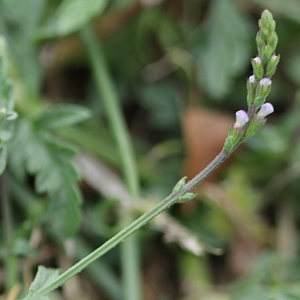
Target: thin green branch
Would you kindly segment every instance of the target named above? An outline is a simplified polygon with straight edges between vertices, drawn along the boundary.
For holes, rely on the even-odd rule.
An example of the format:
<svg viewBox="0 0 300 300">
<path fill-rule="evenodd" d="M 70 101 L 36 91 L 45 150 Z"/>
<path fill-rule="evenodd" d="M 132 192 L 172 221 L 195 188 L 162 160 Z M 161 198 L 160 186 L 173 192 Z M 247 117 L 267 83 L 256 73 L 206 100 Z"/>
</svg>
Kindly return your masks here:
<svg viewBox="0 0 300 300">
<path fill-rule="evenodd" d="M 55 289 L 60 286 L 66 281 L 82 270 L 94 261 L 123 241 L 129 236 L 147 223 L 159 214 L 177 202 L 178 198 L 182 196 L 192 189 L 210 175 L 213 171 L 219 167 L 221 163 L 225 161 L 229 156 L 232 152 L 225 152 L 223 149 L 218 156 L 201 172 L 197 175 L 184 186 L 180 191 L 172 193 L 162 201 L 150 210 L 137 219 L 132 223 L 110 239 L 97 249 L 84 258 L 58 277 L 58 278 L 47 286 L 41 289 L 37 292 L 44 295 Z"/>
<path fill-rule="evenodd" d="M 108 70 L 100 44 L 97 40 L 91 28 L 87 26 L 81 30 L 81 35 L 84 42 L 91 61 L 92 70 L 93 70 L 98 91 L 105 106 L 109 121 L 118 146 L 122 164 L 122 168 L 127 185 L 132 201 L 137 200 L 139 192 L 139 183 L 133 149 L 123 116 L 121 110 L 116 90 L 110 77 Z M 123 279 L 123 299 L 128 300 L 137 300 L 141 299 L 141 291 L 138 249 L 137 237 L 133 236 L 121 244 L 121 259 Z M 129 216 L 125 220 L 121 220 L 125 226 L 131 221 Z"/>
</svg>

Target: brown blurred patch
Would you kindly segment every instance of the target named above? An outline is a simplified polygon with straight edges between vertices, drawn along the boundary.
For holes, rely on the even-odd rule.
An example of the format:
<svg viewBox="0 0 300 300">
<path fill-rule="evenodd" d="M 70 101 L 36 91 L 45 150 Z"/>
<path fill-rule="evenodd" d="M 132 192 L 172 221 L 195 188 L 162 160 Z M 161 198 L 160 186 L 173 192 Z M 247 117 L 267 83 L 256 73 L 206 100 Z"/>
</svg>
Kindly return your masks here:
<svg viewBox="0 0 300 300">
<path fill-rule="evenodd" d="M 184 174 L 190 179 L 192 178 L 207 166 L 221 150 L 230 127 L 234 122 L 234 117 L 219 112 L 207 110 L 202 108 L 189 108 L 184 113 L 182 119 L 183 132 L 186 146 L 186 164 L 184 170 Z M 185 213 L 188 213 L 194 206 L 193 201 L 189 201 L 182 206 Z M 224 166 L 222 165 L 219 169 L 210 176 L 206 180 L 213 181 L 216 175 Z"/>
</svg>

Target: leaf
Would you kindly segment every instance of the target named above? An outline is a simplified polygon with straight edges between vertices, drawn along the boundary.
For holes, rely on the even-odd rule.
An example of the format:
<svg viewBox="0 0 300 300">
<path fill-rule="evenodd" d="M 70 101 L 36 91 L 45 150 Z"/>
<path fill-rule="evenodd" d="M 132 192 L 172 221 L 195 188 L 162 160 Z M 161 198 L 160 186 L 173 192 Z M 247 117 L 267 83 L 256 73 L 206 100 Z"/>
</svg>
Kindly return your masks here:
<svg viewBox="0 0 300 300">
<path fill-rule="evenodd" d="M 80 122 L 85 120 L 90 117 L 90 111 L 84 107 L 76 105 L 72 105 L 60 104 L 46 109 L 37 117 L 35 121 L 36 125 L 47 129 L 58 129 L 72 125 Z"/>
<path fill-rule="evenodd" d="M 8 64 L 6 44 L 5 40 L 0 35 L 0 174 L 2 174 L 6 166 L 7 153 L 6 149 L 5 144 L 11 137 L 13 132 L 14 123 L 13 121 L 17 115 L 13 110 L 12 112 L 14 101 L 13 88 L 12 84 L 8 78 L 7 73 L 7 64 Z M 15 116 L 12 119 L 11 116 Z"/>
<path fill-rule="evenodd" d="M 47 217 L 53 224 L 59 230 L 66 236 L 72 236 L 75 232 L 80 220 L 79 215 L 79 206 L 81 202 L 81 196 L 77 187 L 77 183 L 79 176 L 73 165 L 71 160 L 75 153 L 73 149 L 59 141 L 52 135 L 48 132 L 38 127 L 33 123 L 24 119 L 18 122 L 16 128 L 16 134 L 9 144 L 9 164 L 12 171 L 17 177 L 22 178 L 27 172 L 35 176 L 35 190 L 39 193 L 48 193 L 50 202 Z"/>
<path fill-rule="evenodd" d="M 56 279 L 57 279 L 59 275 L 59 269 L 47 268 L 43 266 L 39 266 L 38 269 L 38 271 L 33 282 L 31 284 L 29 290 L 35 292 L 36 292 L 42 288 L 46 287 L 48 285 Z"/>
<path fill-rule="evenodd" d="M 198 81 L 202 88 L 211 96 L 216 98 L 220 98 L 228 92 L 233 82 L 233 78 L 243 70 L 249 58 L 250 45 L 249 40 L 251 32 L 247 20 L 238 10 L 234 1 L 224 0 L 214 0 L 212 3 L 207 21 L 206 20 L 205 39 L 198 46 L 196 53 L 198 64 Z"/>
<path fill-rule="evenodd" d="M 178 126 L 179 120 L 177 102 L 178 98 L 177 87 L 172 85 L 173 84 L 159 82 L 149 85 L 142 90 L 143 96 L 141 100 L 141 105 L 149 110 L 151 118 L 151 125 L 157 128 L 162 129 L 173 129 Z"/>
<path fill-rule="evenodd" d="M 62 37 L 72 33 L 78 30 L 83 26 L 89 22 L 94 17 L 102 12 L 106 6 L 107 0 L 64 0 L 58 8 L 56 12 L 48 21 L 45 26 L 38 30 L 36 37 L 39 39 L 46 38 Z"/>
<path fill-rule="evenodd" d="M 33 282 L 31 284 L 29 290 L 29 294 L 22 300 L 49 300 L 49 298 L 45 296 L 38 293 L 38 290 L 47 286 L 57 278 L 58 278 L 59 274 L 59 269 L 47 268 L 43 266 L 38 266 L 38 271 L 35 277 Z"/>
<path fill-rule="evenodd" d="M 8 1 L 1 1 L 2 7 L 1 6 L 0 14 L 1 20 L 7 20 L 2 23 L 3 27 L 1 31 L 6 35 L 10 53 L 14 61 L 13 67 L 18 69 L 18 73 L 21 77 L 22 82 L 26 87 L 26 91 L 31 95 L 37 96 L 40 90 L 42 75 L 37 53 L 36 46 L 32 41 L 32 36 L 36 31 L 46 6 L 47 0 L 12 0 Z"/>
<path fill-rule="evenodd" d="M 51 299 L 47 297 L 39 294 L 39 293 L 34 292 L 30 292 L 23 300 L 49 300 Z"/>
</svg>

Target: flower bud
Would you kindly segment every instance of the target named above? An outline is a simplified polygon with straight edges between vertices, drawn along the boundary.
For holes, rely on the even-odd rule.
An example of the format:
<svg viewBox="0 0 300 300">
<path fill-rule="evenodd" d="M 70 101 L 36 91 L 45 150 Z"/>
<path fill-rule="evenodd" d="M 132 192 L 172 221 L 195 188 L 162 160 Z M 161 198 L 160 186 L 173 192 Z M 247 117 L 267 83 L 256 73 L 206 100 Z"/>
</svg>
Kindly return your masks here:
<svg viewBox="0 0 300 300">
<path fill-rule="evenodd" d="M 238 131 L 242 131 L 243 127 L 249 120 L 249 118 L 247 114 L 244 110 L 240 110 L 236 112 L 236 121 L 234 125 L 233 124 L 233 128 L 237 130 Z"/>
<path fill-rule="evenodd" d="M 273 20 L 273 16 L 271 12 L 268 10 L 264 10 L 259 21 L 259 25 L 260 29 L 266 29 L 270 31 L 274 31 L 275 29 L 275 21 Z"/>
<path fill-rule="evenodd" d="M 197 194 L 189 192 L 188 192 L 182 196 L 178 198 L 177 203 L 185 203 L 191 200 L 197 196 Z"/>
<path fill-rule="evenodd" d="M 267 43 L 272 50 L 273 54 L 274 53 L 278 43 L 278 37 L 276 33 L 276 31 L 275 33 L 274 31 L 270 33 L 267 38 Z"/>
<path fill-rule="evenodd" d="M 173 189 L 173 192 L 177 192 L 181 190 L 186 183 L 187 176 L 185 176 L 179 180 L 176 184 Z"/>
<path fill-rule="evenodd" d="M 255 106 L 259 107 L 264 103 L 266 98 L 270 92 L 271 88 L 272 81 L 268 78 L 265 78 L 261 79 L 257 87 L 256 92 L 255 98 L 254 102 Z"/>
<path fill-rule="evenodd" d="M 256 115 L 252 120 L 250 124 L 245 132 L 243 137 L 243 141 L 247 140 L 248 139 L 258 130 L 266 123 L 265 115 L 266 116 L 274 111 L 273 105 L 270 103 L 266 103 L 262 105 L 259 111 Z"/>
<path fill-rule="evenodd" d="M 267 65 L 266 71 L 266 75 L 269 79 L 270 78 L 274 75 L 275 72 L 280 59 L 280 55 L 277 55 L 273 54 Z"/>
<path fill-rule="evenodd" d="M 275 49 L 268 44 L 264 46 L 261 50 L 261 56 L 263 64 L 267 64 L 268 62 L 271 58 L 274 53 L 274 51 Z"/>
<path fill-rule="evenodd" d="M 250 106 L 254 103 L 256 92 L 257 83 L 254 75 L 252 75 L 248 78 L 247 83 L 247 100 L 248 106 Z"/>
<path fill-rule="evenodd" d="M 262 48 L 266 45 L 266 43 L 262 37 L 261 34 L 261 32 L 259 31 L 256 36 L 256 42 L 259 55 L 261 56 L 261 52 Z"/>
<path fill-rule="evenodd" d="M 268 115 L 274 112 L 274 108 L 272 104 L 270 103 L 264 103 L 261 107 L 259 111 L 256 115 L 256 117 L 260 119 L 261 120 L 262 120 Z"/>
<path fill-rule="evenodd" d="M 253 71 L 253 72 L 255 76 L 255 80 L 258 81 L 262 79 L 263 77 L 264 70 L 262 62 L 260 57 L 258 56 L 254 58 L 251 63 L 252 63 Z"/>
</svg>

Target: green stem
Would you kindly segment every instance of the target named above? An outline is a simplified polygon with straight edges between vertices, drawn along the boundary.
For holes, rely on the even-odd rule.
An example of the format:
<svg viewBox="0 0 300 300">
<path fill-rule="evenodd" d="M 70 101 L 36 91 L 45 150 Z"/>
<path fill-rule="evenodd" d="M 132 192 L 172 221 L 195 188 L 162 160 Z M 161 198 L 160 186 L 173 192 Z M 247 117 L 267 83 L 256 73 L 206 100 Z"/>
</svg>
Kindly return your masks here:
<svg viewBox="0 0 300 300">
<path fill-rule="evenodd" d="M 121 110 L 115 88 L 109 74 L 102 50 L 91 28 L 87 26 L 81 30 L 81 35 L 91 60 L 91 64 L 94 74 L 98 91 L 104 104 L 110 123 L 113 132 L 118 146 L 124 175 L 130 195 L 133 201 L 137 200 L 139 192 L 139 183 L 135 161 L 131 142 Z M 138 252 L 138 242 L 136 237 L 133 236 L 121 245 L 121 258 L 123 278 L 123 299 L 132 300 L 137 300 L 141 299 L 141 290 Z M 129 217 L 127 222 L 131 221 Z M 125 219 L 120 221 L 125 222 Z"/>
<path fill-rule="evenodd" d="M 217 157 L 201 172 L 197 175 L 184 186 L 180 191 L 172 193 L 162 201 L 150 210 L 141 216 L 133 222 L 94 251 L 63 273 L 55 280 L 45 287 L 37 291 L 39 293 L 43 295 L 48 293 L 56 288 L 60 286 L 66 281 L 78 273 L 94 261 L 103 255 L 125 239 L 137 230 L 146 224 L 155 217 L 162 212 L 167 209 L 172 205 L 176 203 L 179 197 L 180 197 L 192 189 L 210 175 L 213 171 L 219 167 L 221 163 L 225 161 L 229 156 L 232 152 L 225 152 L 223 149 Z"/>
</svg>

